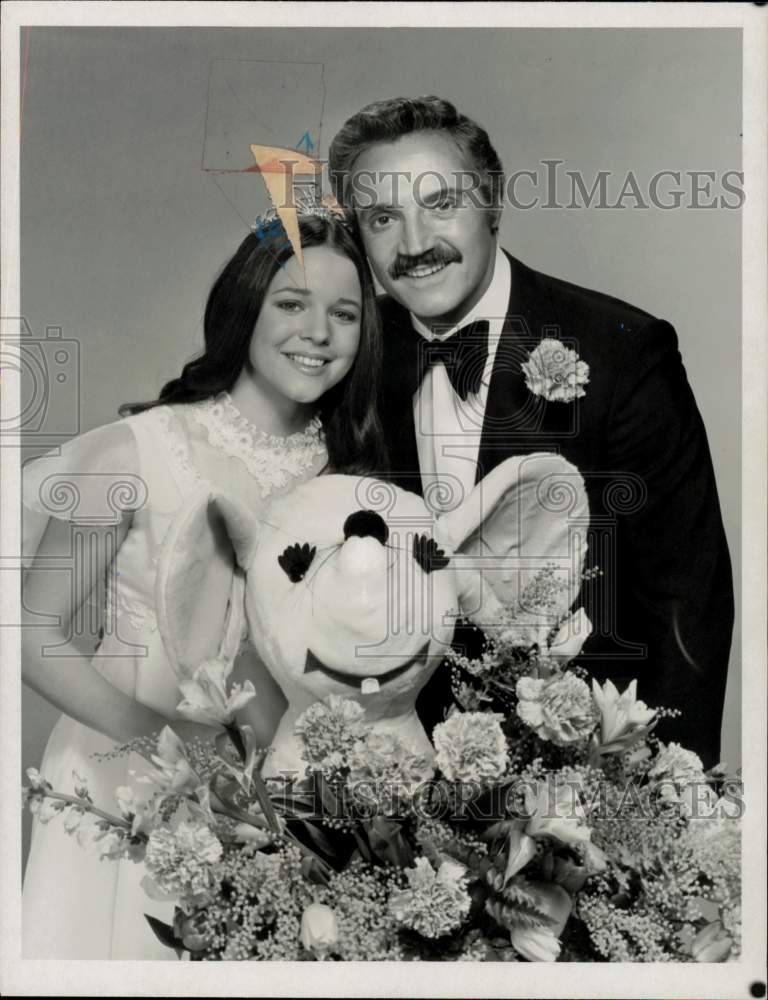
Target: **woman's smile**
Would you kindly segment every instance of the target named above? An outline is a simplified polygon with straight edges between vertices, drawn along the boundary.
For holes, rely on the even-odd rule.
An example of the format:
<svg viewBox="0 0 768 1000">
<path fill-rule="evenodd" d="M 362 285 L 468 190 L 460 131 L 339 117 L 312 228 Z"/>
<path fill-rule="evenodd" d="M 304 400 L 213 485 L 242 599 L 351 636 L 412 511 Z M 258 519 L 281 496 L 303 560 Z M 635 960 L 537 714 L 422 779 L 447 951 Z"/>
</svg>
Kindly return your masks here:
<svg viewBox="0 0 768 1000">
<path fill-rule="evenodd" d="M 330 357 L 312 354 L 295 352 L 287 352 L 286 356 L 293 365 L 301 372 L 311 377 L 318 376 L 331 360 Z"/>
</svg>

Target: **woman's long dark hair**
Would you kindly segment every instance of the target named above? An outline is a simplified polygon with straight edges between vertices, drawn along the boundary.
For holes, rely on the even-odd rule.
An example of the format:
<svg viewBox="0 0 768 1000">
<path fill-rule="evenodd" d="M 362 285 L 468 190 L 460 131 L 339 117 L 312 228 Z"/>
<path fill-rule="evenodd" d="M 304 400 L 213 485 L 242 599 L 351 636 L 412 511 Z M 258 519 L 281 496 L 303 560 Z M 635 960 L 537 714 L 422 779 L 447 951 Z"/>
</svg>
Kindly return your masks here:
<svg viewBox="0 0 768 1000">
<path fill-rule="evenodd" d="M 379 390 L 382 360 L 381 328 L 374 287 L 363 251 L 355 236 L 340 220 L 309 216 L 298 216 L 302 248 L 324 246 L 339 252 L 354 263 L 361 286 L 362 300 L 359 349 L 348 374 L 318 401 L 329 456 L 328 471 L 352 474 L 385 474 L 387 458 L 379 411 Z M 204 352 L 184 366 L 180 376 L 166 383 L 155 401 L 121 405 L 120 416 L 137 413 L 159 405 L 197 402 L 233 388 L 248 358 L 251 339 L 268 287 L 279 267 L 293 256 L 293 250 L 281 230 L 277 238 L 249 233 L 216 280 L 209 295 L 204 316 Z"/>
</svg>

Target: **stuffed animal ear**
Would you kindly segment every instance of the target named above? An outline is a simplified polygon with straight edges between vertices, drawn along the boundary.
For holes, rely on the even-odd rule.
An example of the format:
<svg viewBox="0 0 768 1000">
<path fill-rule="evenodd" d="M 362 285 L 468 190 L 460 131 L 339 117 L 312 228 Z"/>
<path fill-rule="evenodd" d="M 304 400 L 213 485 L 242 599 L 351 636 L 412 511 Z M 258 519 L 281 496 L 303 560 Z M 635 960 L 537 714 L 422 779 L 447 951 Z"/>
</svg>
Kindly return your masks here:
<svg viewBox="0 0 768 1000">
<path fill-rule="evenodd" d="M 535 607 L 538 615 L 545 600 L 547 617 L 553 626 L 568 610 L 578 594 L 586 551 L 586 533 L 588 525 L 588 504 L 583 480 L 577 469 L 560 456 L 548 452 L 508 458 L 480 482 L 462 505 L 442 517 L 438 523 L 437 538 L 458 556 L 453 561 L 459 575 L 461 608 L 479 624 L 491 624 L 502 606 Z"/>
<path fill-rule="evenodd" d="M 245 625 L 244 572 L 251 560 L 257 536 L 257 522 L 243 506 L 229 498 L 213 495 L 207 486 L 190 495 L 171 523 L 161 548 L 156 585 L 156 597 L 159 627 L 168 657 L 178 676 L 187 677 L 205 660 L 219 657 L 231 663 L 237 654 Z"/>
</svg>

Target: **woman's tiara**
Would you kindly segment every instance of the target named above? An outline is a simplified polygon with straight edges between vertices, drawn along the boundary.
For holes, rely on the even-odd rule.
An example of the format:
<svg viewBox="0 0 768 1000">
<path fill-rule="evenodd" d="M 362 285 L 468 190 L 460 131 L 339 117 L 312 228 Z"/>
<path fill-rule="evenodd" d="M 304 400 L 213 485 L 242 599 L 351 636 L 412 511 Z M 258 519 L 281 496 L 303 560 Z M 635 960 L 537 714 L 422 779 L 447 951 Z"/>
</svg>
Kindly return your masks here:
<svg viewBox="0 0 768 1000">
<path fill-rule="evenodd" d="M 343 209 L 332 195 L 326 195 L 319 201 L 311 194 L 298 190 L 293 193 L 294 201 L 294 208 L 300 222 L 302 218 L 313 217 L 328 221 L 334 221 L 340 223 L 351 232 L 352 227 Z M 277 209 L 273 206 L 256 218 L 250 227 L 251 231 L 262 237 L 274 235 L 283 228 L 281 217 Z"/>
</svg>

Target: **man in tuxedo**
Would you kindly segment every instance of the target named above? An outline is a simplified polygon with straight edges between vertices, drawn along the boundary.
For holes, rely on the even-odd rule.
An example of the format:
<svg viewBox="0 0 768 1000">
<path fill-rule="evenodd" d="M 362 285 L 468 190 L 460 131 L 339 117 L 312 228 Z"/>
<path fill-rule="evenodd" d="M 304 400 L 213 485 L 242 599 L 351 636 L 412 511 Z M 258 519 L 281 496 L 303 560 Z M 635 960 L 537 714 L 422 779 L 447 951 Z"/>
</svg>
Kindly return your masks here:
<svg viewBox="0 0 768 1000">
<path fill-rule="evenodd" d="M 718 762 L 721 721 L 734 612 L 731 569 L 705 430 L 687 379 L 672 326 L 625 302 L 534 271 L 497 245 L 504 181 L 501 164 L 486 132 L 443 99 L 427 97 L 377 101 L 349 119 L 332 141 L 329 167 L 336 195 L 355 218 L 374 273 L 386 293 L 380 302 L 384 328 L 384 419 L 392 457 L 391 477 L 405 488 L 421 492 L 437 481 L 460 496 L 509 455 L 555 450 L 582 472 L 590 504 L 590 564 L 602 572 L 584 585 L 581 596 L 594 627 L 578 661 L 600 680 L 610 677 L 621 690 L 636 676 L 639 696 L 651 705 L 681 710 L 681 719 L 663 719 L 656 733 L 696 751 L 708 767 Z M 422 692 L 418 708 L 427 727 L 440 720 L 449 701 L 445 664 Z M 553 381 L 538 380 L 530 355 L 543 343 Z"/>
</svg>

